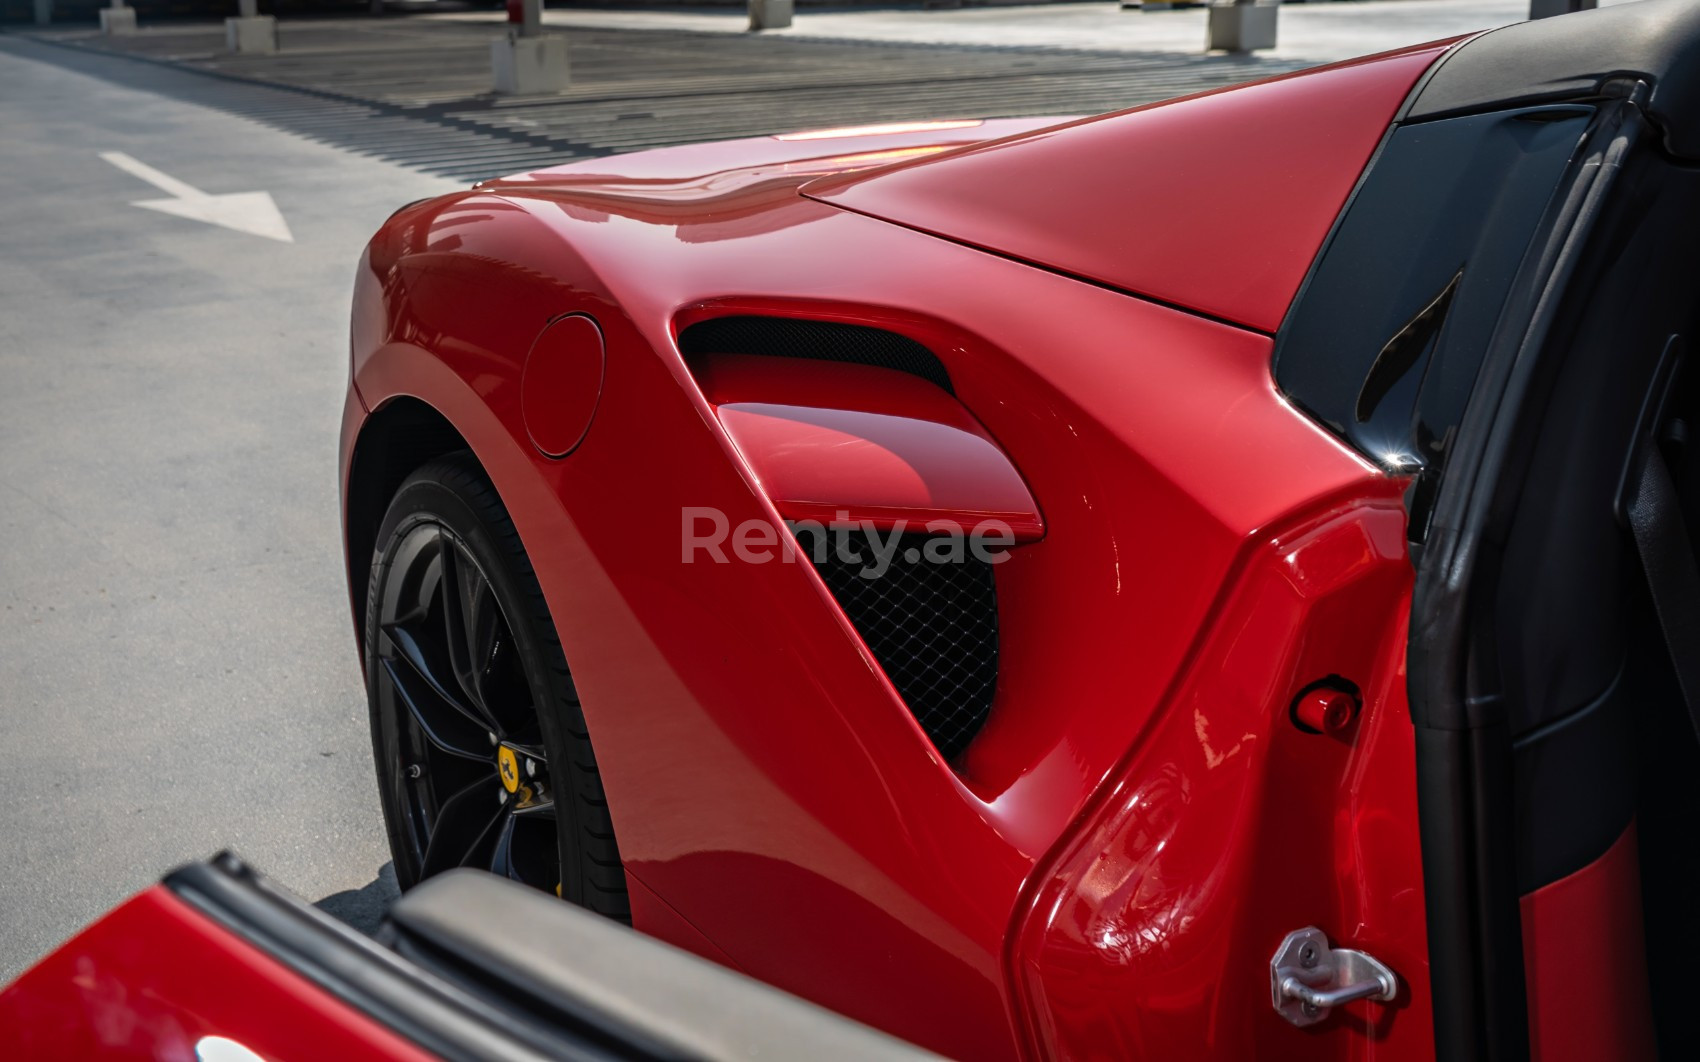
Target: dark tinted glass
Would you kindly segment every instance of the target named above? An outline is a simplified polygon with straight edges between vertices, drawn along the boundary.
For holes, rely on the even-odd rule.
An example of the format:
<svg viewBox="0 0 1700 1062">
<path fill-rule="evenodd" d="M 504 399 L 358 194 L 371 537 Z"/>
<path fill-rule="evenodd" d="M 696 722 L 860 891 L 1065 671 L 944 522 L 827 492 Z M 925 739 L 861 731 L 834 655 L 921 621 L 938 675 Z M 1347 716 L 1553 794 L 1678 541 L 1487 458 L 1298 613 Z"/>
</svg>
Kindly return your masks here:
<svg viewBox="0 0 1700 1062">
<path fill-rule="evenodd" d="M 1379 464 L 1398 471 L 1438 465 L 1476 377 L 1482 356 L 1538 222 L 1584 132 L 1592 110 L 1572 106 L 1522 109 L 1414 124 L 1392 133 L 1283 327 L 1274 357 L 1277 382 L 1288 397 Z"/>
</svg>

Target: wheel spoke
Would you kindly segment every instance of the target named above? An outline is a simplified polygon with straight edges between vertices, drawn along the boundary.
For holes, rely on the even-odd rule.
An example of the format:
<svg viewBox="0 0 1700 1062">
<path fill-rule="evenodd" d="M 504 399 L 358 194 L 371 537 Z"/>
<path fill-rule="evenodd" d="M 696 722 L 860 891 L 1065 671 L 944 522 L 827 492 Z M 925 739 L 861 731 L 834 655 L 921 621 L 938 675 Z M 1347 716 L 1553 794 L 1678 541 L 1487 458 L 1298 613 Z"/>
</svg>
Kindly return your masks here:
<svg viewBox="0 0 1700 1062">
<path fill-rule="evenodd" d="M 526 759 L 534 760 L 538 773 L 547 769 L 547 752 L 542 744 L 527 744 L 509 740 L 505 743 L 518 755 L 522 762 Z"/>
<path fill-rule="evenodd" d="M 516 815 L 510 814 L 504 817 L 489 863 L 489 869 L 492 873 L 517 881 L 523 882 L 514 861 L 514 840 Z"/>
<path fill-rule="evenodd" d="M 470 659 L 481 693 L 485 690 L 485 683 L 496 657 L 499 641 L 505 630 L 506 625 L 490 584 L 481 577 L 477 580 L 477 588 L 470 601 L 467 624 Z"/>
<path fill-rule="evenodd" d="M 444 681 L 420 640 L 406 627 L 393 624 L 381 626 L 381 632 L 393 647 L 397 656 L 406 663 L 419 681 L 407 684 L 421 694 L 427 691 L 434 696 L 432 700 L 439 702 L 482 730 L 489 732 L 499 732 L 494 719 L 480 706 L 467 702 L 465 698 L 451 691 L 450 684 Z M 422 681 L 423 691 L 418 688 Z M 415 701 L 424 699 L 416 696 Z"/>
<path fill-rule="evenodd" d="M 494 865 L 496 852 L 511 836 L 513 828 L 513 815 L 510 803 L 503 803 L 497 812 L 461 857 L 459 865 L 465 867 L 476 867 L 480 869 Z"/>
<path fill-rule="evenodd" d="M 431 832 L 422 868 L 422 878 L 464 864 L 499 820 L 509 818 L 506 806 L 497 806 L 491 797 L 495 783 L 493 779 L 473 781 L 440 806 Z"/>
<path fill-rule="evenodd" d="M 495 646 L 498 614 L 488 585 L 475 565 L 461 554 L 458 547 L 448 535 L 440 535 L 439 557 L 445 638 L 454 675 L 466 698 L 487 716 L 495 718 L 486 697 L 483 680 Z"/>
<path fill-rule="evenodd" d="M 535 727 L 536 714 L 529 684 L 518 656 L 512 633 L 498 613 L 486 665 L 480 677 L 480 687 L 493 714 L 505 725 L 507 736 L 517 736 Z"/>
<path fill-rule="evenodd" d="M 515 807 L 512 812 L 515 817 L 554 820 L 556 816 L 556 809 L 553 799 Z"/>
<path fill-rule="evenodd" d="M 480 740 L 480 727 L 469 726 L 459 716 L 440 709 L 435 712 L 428 710 L 427 704 L 442 698 L 427 685 L 418 681 L 418 676 L 411 668 L 399 666 L 391 659 L 382 659 L 381 664 L 395 698 L 399 700 L 419 730 L 431 745 L 450 755 L 488 763 L 491 757 L 486 740 Z"/>
</svg>

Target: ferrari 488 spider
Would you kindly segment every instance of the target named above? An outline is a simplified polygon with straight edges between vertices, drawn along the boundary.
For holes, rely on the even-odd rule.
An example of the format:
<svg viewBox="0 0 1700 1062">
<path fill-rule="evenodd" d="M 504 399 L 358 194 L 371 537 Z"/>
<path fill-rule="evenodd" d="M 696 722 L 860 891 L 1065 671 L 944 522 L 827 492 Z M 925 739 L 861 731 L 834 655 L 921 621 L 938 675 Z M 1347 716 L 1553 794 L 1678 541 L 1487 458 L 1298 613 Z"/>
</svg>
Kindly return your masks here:
<svg viewBox="0 0 1700 1062">
<path fill-rule="evenodd" d="M 555 894 L 920 1045 L 961 1058 L 1511 1058 L 1692 1057 L 1699 754 L 1683 693 L 1700 697 L 1700 587 L 1682 510 L 1700 499 L 1688 437 L 1700 380 L 1681 366 L 1700 291 L 1700 6 L 1652 0 L 1489 32 L 1084 121 L 942 121 L 676 148 L 548 168 L 402 208 L 372 240 L 357 274 L 343 459 L 347 555 L 386 822 L 403 886 L 470 864 Z"/>
</svg>

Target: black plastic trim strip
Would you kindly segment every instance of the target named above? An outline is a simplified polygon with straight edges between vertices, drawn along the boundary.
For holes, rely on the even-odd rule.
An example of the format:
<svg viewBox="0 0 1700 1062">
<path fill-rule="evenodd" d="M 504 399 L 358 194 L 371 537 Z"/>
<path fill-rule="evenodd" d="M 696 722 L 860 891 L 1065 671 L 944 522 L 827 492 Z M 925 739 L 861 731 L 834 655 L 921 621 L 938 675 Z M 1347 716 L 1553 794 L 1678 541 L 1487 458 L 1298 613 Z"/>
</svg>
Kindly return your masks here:
<svg viewBox="0 0 1700 1062">
<path fill-rule="evenodd" d="M 1441 72 L 1450 59 L 1458 55 L 1462 48 L 1483 36 L 1494 31 L 1492 28 L 1476 32 L 1457 41 L 1437 58 L 1421 75 L 1395 114 L 1393 121 L 1395 126 L 1406 122 L 1414 110 L 1427 87 Z"/>
<path fill-rule="evenodd" d="M 1454 48 L 1444 70 L 1428 84 L 1412 108 L 1411 117 L 1424 119 L 1506 107 L 1610 95 L 1610 82 L 1621 80 L 1651 82 L 1642 103 L 1643 119 L 1663 131 L 1664 146 L 1675 156 L 1694 161 L 1700 154 L 1700 8 L 1691 2 L 1657 2 L 1624 4 L 1509 25 L 1478 35 Z"/>
<path fill-rule="evenodd" d="M 1410 708 L 1416 732 L 1419 803 L 1437 1056 L 1457 1060 L 1525 1059 L 1529 1046 L 1518 893 L 1515 877 L 1511 738 L 1496 675 L 1482 672 L 1467 640 L 1481 607 L 1474 593 L 1490 528 L 1513 447 L 1521 442 L 1519 416 L 1561 297 L 1623 163 L 1646 126 L 1635 99 L 1603 105 L 1539 231 L 1545 235 L 1526 258 L 1484 359 L 1435 500 L 1427 544 L 1413 593 L 1408 675 Z"/>
</svg>

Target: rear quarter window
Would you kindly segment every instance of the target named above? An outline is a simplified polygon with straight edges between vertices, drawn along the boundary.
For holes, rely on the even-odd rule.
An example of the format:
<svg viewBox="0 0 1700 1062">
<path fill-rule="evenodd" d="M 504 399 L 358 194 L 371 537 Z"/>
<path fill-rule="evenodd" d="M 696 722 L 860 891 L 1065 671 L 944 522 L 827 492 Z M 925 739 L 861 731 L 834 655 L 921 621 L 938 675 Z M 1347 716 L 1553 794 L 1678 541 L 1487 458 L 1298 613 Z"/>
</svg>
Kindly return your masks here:
<svg viewBox="0 0 1700 1062">
<path fill-rule="evenodd" d="M 1387 138 L 1321 255 L 1278 335 L 1274 364 L 1276 383 L 1290 400 L 1385 469 L 1409 472 L 1441 464 L 1519 266 L 1590 120 L 1592 107 L 1564 106 L 1529 108 L 1423 122 L 1398 128 Z"/>
</svg>

